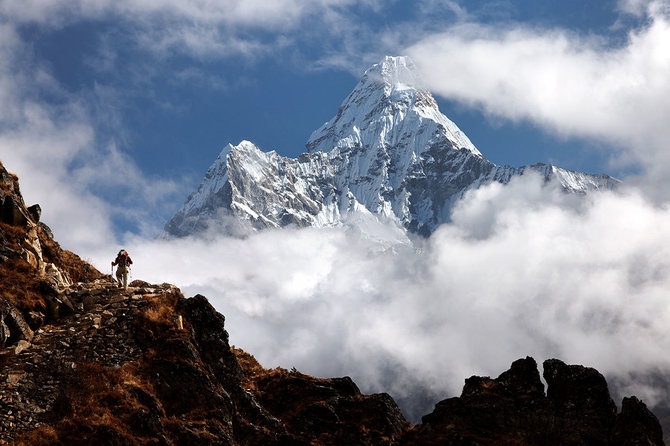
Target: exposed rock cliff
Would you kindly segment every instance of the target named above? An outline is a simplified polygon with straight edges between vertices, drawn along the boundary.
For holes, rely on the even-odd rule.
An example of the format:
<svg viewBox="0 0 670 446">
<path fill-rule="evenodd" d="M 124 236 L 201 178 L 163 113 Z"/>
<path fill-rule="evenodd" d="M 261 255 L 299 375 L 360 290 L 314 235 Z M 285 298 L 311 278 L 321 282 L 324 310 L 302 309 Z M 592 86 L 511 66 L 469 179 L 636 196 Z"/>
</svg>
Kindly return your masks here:
<svg viewBox="0 0 670 446">
<path fill-rule="evenodd" d="M 61 248 L 54 240 L 51 231 L 45 224 L 40 222 L 41 210 L 38 204 L 27 208 L 19 189 L 18 176 L 9 173 L 0 162 L 0 275 L 2 282 L 0 289 L 0 348 L 19 340 L 31 341 L 33 334 L 33 330 L 45 322 L 57 318 L 60 313 L 72 312 L 72 304 L 58 296 L 62 291 L 77 281 L 92 280 L 102 276 L 97 270 L 74 254 Z"/>
<path fill-rule="evenodd" d="M 624 399 L 621 413 L 617 414 L 617 409 L 611 398 L 604 377 L 594 369 L 576 365 L 567 365 L 556 359 L 544 361 L 544 375 L 547 385 L 546 396 L 534 358 L 527 357 L 514 362 L 510 369 L 495 379 L 484 377 L 472 377 L 466 380 L 461 396 L 439 402 L 432 413 L 423 417 L 422 423 L 411 430 L 400 442 L 404 445 L 416 444 L 427 445 L 447 444 L 452 445 L 580 445 L 588 446 L 609 445 L 663 445 L 661 428 L 656 417 L 635 397 Z"/>
</svg>

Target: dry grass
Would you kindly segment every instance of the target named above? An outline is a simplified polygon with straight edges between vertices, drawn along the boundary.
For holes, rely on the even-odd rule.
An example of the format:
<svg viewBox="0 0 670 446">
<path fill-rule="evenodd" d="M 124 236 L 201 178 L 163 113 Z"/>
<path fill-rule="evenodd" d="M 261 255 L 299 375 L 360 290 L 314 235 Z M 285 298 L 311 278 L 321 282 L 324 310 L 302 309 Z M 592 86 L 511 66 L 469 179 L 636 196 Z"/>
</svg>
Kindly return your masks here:
<svg viewBox="0 0 670 446">
<path fill-rule="evenodd" d="M 19 226 L 15 226 L 0 222 L 0 242 L 2 245 L 14 250 L 20 251 L 22 242 L 26 236 L 26 229 Z"/>
<path fill-rule="evenodd" d="M 155 338 L 163 337 L 174 333 L 177 329 L 176 322 L 178 315 L 175 309 L 178 300 L 180 296 L 176 293 L 165 293 L 158 296 L 152 297 L 147 297 L 148 304 L 143 310 L 135 321 L 136 328 L 146 332 L 150 337 Z"/>
<path fill-rule="evenodd" d="M 253 355 L 250 354 L 241 349 L 231 346 L 231 350 L 236 357 L 244 373 L 247 380 L 250 380 L 255 377 L 264 374 L 266 374 L 270 371 L 264 368 L 263 368 Z"/>
<path fill-rule="evenodd" d="M 20 309 L 25 311 L 38 310 L 45 308 L 43 299 L 40 293 L 40 287 L 41 279 L 38 272 L 24 259 L 18 256 L 22 249 L 21 245 L 26 235 L 25 229 L 0 222 L 0 245 L 16 252 L 16 254 L 9 254 L 9 258 L 4 262 L 0 263 L 0 276 L 2 280 L 0 284 L 0 298 L 5 298 Z"/>
<path fill-rule="evenodd" d="M 44 283 L 32 266 L 22 259 L 11 259 L 6 262 L 0 264 L 0 277 L 2 277 L 2 285 L 0 288 L 0 298 L 6 299 L 13 304 L 23 312 L 32 311 L 36 311 L 45 312 L 46 306 L 41 290 Z"/>
<path fill-rule="evenodd" d="M 136 445 L 155 444 L 151 435 L 133 427 L 133 415 L 142 410 L 147 411 L 152 410 L 141 401 L 140 395 L 153 395 L 155 392 L 149 380 L 143 376 L 137 362 L 126 364 L 119 368 L 108 368 L 95 363 L 79 364 L 76 370 L 68 376 L 52 413 L 50 423 L 23 435 L 16 440 L 18 445 L 37 445 L 116 444 Z"/>
<path fill-rule="evenodd" d="M 166 305 L 153 305 L 147 309 L 144 314 L 146 318 L 151 324 L 156 325 L 167 325 L 171 323 L 173 319 L 174 315 L 174 309 L 169 307 Z"/>
</svg>

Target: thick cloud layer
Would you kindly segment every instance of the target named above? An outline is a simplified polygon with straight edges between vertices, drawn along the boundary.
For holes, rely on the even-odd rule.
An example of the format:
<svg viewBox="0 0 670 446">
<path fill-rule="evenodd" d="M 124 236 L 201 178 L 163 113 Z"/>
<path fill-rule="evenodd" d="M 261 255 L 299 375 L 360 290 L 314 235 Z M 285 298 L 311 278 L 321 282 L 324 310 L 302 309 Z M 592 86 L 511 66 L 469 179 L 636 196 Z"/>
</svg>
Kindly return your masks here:
<svg viewBox="0 0 670 446">
<path fill-rule="evenodd" d="M 636 393 L 653 406 L 666 398 L 665 389 L 649 384 L 647 375 L 660 371 L 669 374 L 670 316 L 667 293 L 670 286 L 669 208 L 654 206 L 636 193 L 602 193 L 578 201 L 533 176 L 525 176 L 505 187 L 495 184 L 472 192 L 455 207 L 452 224 L 442 225 L 429 240 L 407 240 L 381 222 L 328 230 L 302 229 L 259 232 L 245 239 L 224 238 L 159 241 L 133 240 L 125 246 L 136 260 L 133 276 L 155 282 L 170 281 L 178 284 L 188 293 L 204 293 L 226 317 L 232 343 L 252 352 L 265 366 L 293 367 L 321 376 L 351 375 L 365 391 L 388 391 L 401 401 L 414 420 L 439 399 L 459 393 L 465 378 L 473 374 L 498 376 L 513 360 L 530 354 L 539 361 L 552 357 L 596 367 L 630 393 Z M 425 406 L 415 400 L 421 392 L 435 398 Z M 97 261 L 107 265 L 113 253 L 107 253 Z"/>
</svg>

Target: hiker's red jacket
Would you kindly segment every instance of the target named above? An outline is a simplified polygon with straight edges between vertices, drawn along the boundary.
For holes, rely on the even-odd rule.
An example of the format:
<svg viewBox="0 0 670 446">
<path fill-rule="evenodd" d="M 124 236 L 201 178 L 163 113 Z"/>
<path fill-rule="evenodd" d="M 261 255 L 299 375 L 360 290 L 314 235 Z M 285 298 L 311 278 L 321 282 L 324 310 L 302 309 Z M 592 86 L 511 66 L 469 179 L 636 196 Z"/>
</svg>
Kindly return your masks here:
<svg viewBox="0 0 670 446">
<path fill-rule="evenodd" d="M 115 261 L 113 263 L 112 261 L 112 266 L 116 266 L 117 264 L 121 266 L 125 266 L 133 264 L 132 260 L 131 259 L 127 253 L 124 255 L 118 255 Z"/>
</svg>

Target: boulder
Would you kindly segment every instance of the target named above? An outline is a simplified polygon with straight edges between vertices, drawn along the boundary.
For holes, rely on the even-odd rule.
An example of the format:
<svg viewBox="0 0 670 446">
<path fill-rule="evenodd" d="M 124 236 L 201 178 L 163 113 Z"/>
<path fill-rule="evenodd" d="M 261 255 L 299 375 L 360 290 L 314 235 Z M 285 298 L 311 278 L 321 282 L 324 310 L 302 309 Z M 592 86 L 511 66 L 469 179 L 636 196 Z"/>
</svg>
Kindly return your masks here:
<svg viewBox="0 0 670 446">
<path fill-rule="evenodd" d="M 10 302 L 4 299 L 0 299 L 0 319 L 7 328 L 10 336 L 6 336 L 7 330 L 0 327 L 0 328 L 5 334 L 5 345 L 10 345 L 19 340 L 32 341 L 34 334 L 32 330 L 26 321 L 21 311 Z"/>
<path fill-rule="evenodd" d="M 39 223 L 40 217 L 41 219 L 41 208 L 39 204 L 36 204 L 29 207 L 28 208 L 28 212 L 32 219 L 34 223 Z"/>
<path fill-rule="evenodd" d="M 24 226 L 29 222 L 29 218 L 22 205 L 15 197 L 7 195 L 7 196 L 0 197 L 0 222 L 16 226 Z"/>
<path fill-rule="evenodd" d="M 228 333 L 225 329 L 225 317 L 216 311 L 205 297 L 199 294 L 191 298 L 179 300 L 178 308 L 183 312 L 185 318 L 189 323 L 193 332 L 195 341 L 204 362 L 210 367 L 225 387 L 238 386 L 243 377 L 242 370 L 234 354 L 230 349 Z"/>
<path fill-rule="evenodd" d="M 25 340 L 19 340 L 17 344 L 14 351 L 15 355 L 19 355 L 19 354 L 32 346 L 33 345 L 29 342 Z"/>
<path fill-rule="evenodd" d="M 1 314 L 0 316 L 0 348 L 4 347 L 8 344 L 11 334 L 10 330 L 6 323 L 5 324 L 4 318 Z"/>
<path fill-rule="evenodd" d="M 66 274 L 61 271 L 52 263 L 44 263 L 44 273 L 46 278 L 55 286 L 60 289 L 64 289 L 68 287 L 72 284 Z"/>
</svg>

